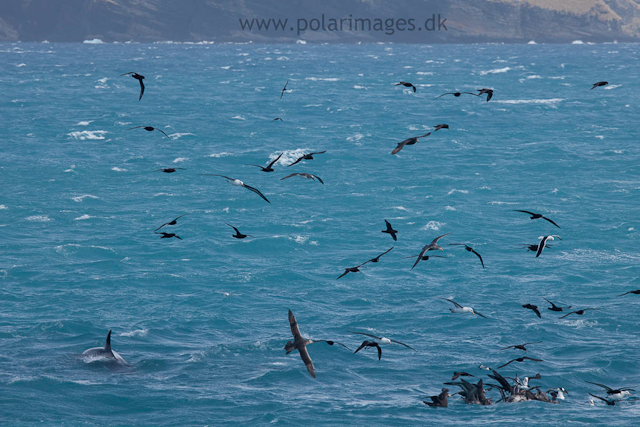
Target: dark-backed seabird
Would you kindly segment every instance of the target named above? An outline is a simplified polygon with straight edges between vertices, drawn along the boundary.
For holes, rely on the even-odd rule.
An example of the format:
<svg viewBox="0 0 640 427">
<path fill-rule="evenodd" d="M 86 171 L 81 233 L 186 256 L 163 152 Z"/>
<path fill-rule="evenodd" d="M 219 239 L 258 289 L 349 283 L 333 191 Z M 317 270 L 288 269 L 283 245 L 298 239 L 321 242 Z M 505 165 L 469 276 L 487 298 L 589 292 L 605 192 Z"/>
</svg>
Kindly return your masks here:
<svg viewBox="0 0 640 427">
<path fill-rule="evenodd" d="M 315 175 L 307 173 L 293 173 L 285 177 L 281 178 L 281 180 L 287 179 L 296 176 L 298 176 L 302 178 L 310 179 L 314 181 L 319 181 L 323 186 L 324 184 L 323 180 L 319 177 Z"/>
<path fill-rule="evenodd" d="M 272 122 L 277 121 L 283 121 L 283 119 L 279 117 L 277 117 L 273 119 Z"/>
<path fill-rule="evenodd" d="M 137 129 L 138 128 L 142 128 L 147 131 L 151 132 L 152 131 L 158 131 L 165 135 L 168 139 L 169 137 L 165 132 L 158 128 L 156 128 L 149 126 L 137 126 L 135 127 L 129 128 L 129 130 Z"/>
<path fill-rule="evenodd" d="M 567 390 L 562 387 L 558 387 L 560 388 L 554 388 L 546 391 L 545 393 L 551 394 L 552 398 L 552 402 L 559 400 L 565 400 L 565 393 L 568 397 L 570 395 L 569 394 Z"/>
<path fill-rule="evenodd" d="M 436 131 L 443 129 L 447 129 L 449 130 L 450 128 L 448 124 L 439 124 L 434 126 L 434 132 L 438 132 Z"/>
<path fill-rule="evenodd" d="M 300 157 L 292 163 L 286 167 L 290 167 L 298 163 L 303 160 L 314 160 L 314 155 L 326 153 L 326 150 L 319 152 L 314 152 L 306 154 Z"/>
<path fill-rule="evenodd" d="M 545 298 L 544 299 L 553 307 L 548 307 L 548 310 L 559 312 L 562 312 L 564 308 L 565 309 L 569 309 L 573 306 L 561 307 L 557 306 L 552 302 L 549 300 Z"/>
<path fill-rule="evenodd" d="M 243 239 L 247 237 L 252 237 L 251 235 L 247 235 L 243 234 L 235 227 L 227 223 L 226 225 L 227 225 L 235 230 L 236 233 L 233 235 L 231 236 L 237 239 Z"/>
<path fill-rule="evenodd" d="M 553 238 L 557 237 L 560 240 L 562 240 L 560 236 L 556 235 L 549 235 L 545 236 L 539 236 L 540 242 L 538 245 L 538 249 L 536 253 L 536 258 L 538 258 L 541 254 L 545 247 L 548 240 L 556 240 Z"/>
<path fill-rule="evenodd" d="M 558 225 L 552 220 L 540 214 L 539 214 L 524 210 L 515 210 L 513 211 L 519 212 L 526 213 L 532 216 L 529 218 L 532 220 L 541 218 L 551 223 L 557 227 L 560 228 L 560 226 Z"/>
<path fill-rule="evenodd" d="M 423 261 L 427 261 L 431 258 L 446 258 L 446 257 L 438 255 L 423 255 L 421 260 Z M 401 259 L 414 259 L 419 255 L 413 255 L 415 256 L 404 257 Z"/>
<path fill-rule="evenodd" d="M 264 172 L 274 172 L 273 165 L 281 158 L 284 153 L 281 153 L 278 157 L 269 163 L 268 166 L 264 167 L 264 166 L 252 164 L 248 166 L 253 166 L 261 168 L 261 171 Z"/>
<path fill-rule="evenodd" d="M 440 299 L 445 300 L 452 303 L 455 307 L 449 309 L 451 313 L 472 313 L 474 316 L 477 315 L 481 317 L 486 318 L 484 315 L 474 310 L 473 308 L 469 307 L 463 306 L 451 299 L 444 298 L 440 298 Z"/>
<path fill-rule="evenodd" d="M 281 92 L 281 96 L 280 98 L 281 100 L 284 94 L 287 90 L 288 80 L 287 81 Z"/>
<path fill-rule="evenodd" d="M 512 348 L 522 350 L 526 352 L 527 351 L 526 347 L 527 345 L 541 343 L 540 341 L 538 342 L 531 342 L 517 345 L 513 345 L 503 348 L 499 349 L 502 350 L 504 350 Z"/>
<path fill-rule="evenodd" d="M 270 203 L 270 201 L 257 189 L 248 185 L 247 185 L 242 181 L 241 180 L 222 175 L 218 174 L 201 174 L 199 175 L 210 176 L 216 176 L 225 178 L 228 182 L 235 186 L 239 186 L 247 189 L 253 192 L 258 195 L 267 202 Z"/>
<path fill-rule="evenodd" d="M 514 362 L 522 362 L 525 360 L 529 360 L 537 362 L 543 362 L 543 360 L 539 359 L 532 358 L 525 356 L 523 357 L 517 358 L 510 361 L 498 367 L 497 369 L 499 369 L 508 365 Z"/>
<path fill-rule="evenodd" d="M 353 267 L 345 268 L 345 271 L 341 275 L 336 278 L 339 279 L 350 273 L 360 272 L 360 270 L 358 269 L 370 261 L 368 261 Z"/>
<path fill-rule="evenodd" d="M 615 406 L 616 402 L 616 400 L 604 398 L 598 396 L 591 393 L 587 393 L 591 396 L 603 401 L 609 406 Z"/>
<path fill-rule="evenodd" d="M 425 400 L 422 402 L 431 407 L 448 407 L 448 397 L 452 397 L 447 388 L 442 388 L 442 392 L 436 396 L 430 396 L 431 402 Z"/>
<path fill-rule="evenodd" d="M 155 231 L 157 231 L 165 226 L 169 226 L 170 225 L 172 226 L 177 224 L 177 220 L 182 217 L 186 215 L 187 214 L 184 214 L 177 217 L 169 222 L 162 224 L 161 226 L 154 230 Z"/>
<path fill-rule="evenodd" d="M 378 357 L 380 361 L 382 352 L 380 345 L 391 345 L 392 343 L 396 343 L 404 346 L 412 350 L 416 351 L 415 349 L 404 343 L 394 340 L 383 337 L 376 336 L 368 333 L 360 332 L 349 331 L 350 333 L 364 335 L 375 339 L 373 340 L 365 340 L 358 348 L 354 353 L 354 354 L 364 348 L 372 347 L 376 347 L 378 352 Z"/>
<path fill-rule="evenodd" d="M 434 99 L 437 99 L 446 95 L 453 95 L 456 97 L 460 97 L 462 93 L 463 94 L 468 94 L 479 97 L 480 95 L 470 92 L 451 92 L 440 95 Z"/>
<path fill-rule="evenodd" d="M 316 341 L 305 339 L 301 334 L 295 317 L 291 310 L 288 310 L 288 316 L 291 330 L 294 340 L 287 342 L 284 348 L 287 355 L 296 349 L 298 350 L 301 358 L 305 364 L 310 375 L 315 379 L 315 369 L 306 347 L 312 343 L 321 342 L 325 342 L 330 345 L 338 344 L 350 350 L 346 345 L 338 342 L 327 340 L 320 340 Z"/>
<path fill-rule="evenodd" d="M 594 308 L 585 308 L 587 309 L 583 309 L 571 312 L 559 318 L 560 319 L 566 318 L 568 316 L 572 314 L 580 315 L 584 315 L 586 311 L 590 310 L 594 310 L 598 311 L 598 309 Z"/>
<path fill-rule="evenodd" d="M 592 90 L 596 88 L 597 87 L 605 86 L 609 84 L 608 83 L 607 81 L 600 81 L 598 82 L 593 84 L 593 87 L 589 90 Z"/>
<path fill-rule="evenodd" d="M 452 377 L 451 381 L 453 381 L 457 379 L 462 376 L 465 376 L 474 377 L 474 375 L 468 373 L 463 371 L 459 372 L 454 372 Z"/>
<path fill-rule="evenodd" d="M 409 88 L 412 88 L 414 93 L 415 93 L 417 89 L 416 88 L 412 83 L 408 82 L 405 82 L 403 81 L 396 84 L 395 85 L 395 86 L 402 85 Z"/>
<path fill-rule="evenodd" d="M 390 223 L 385 219 L 386 229 L 387 230 L 382 230 L 382 233 L 385 233 L 390 234 L 394 241 L 397 241 L 397 236 L 395 235 L 399 232 L 396 230 L 394 230 Z"/>
<path fill-rule="evenodd" d="M 636 290 L 634 290 L 626 292 L 617 296 L 620 297 L 629 294 L 633 294 L 640 295 L 640 289 Z"/>
<path fill-rule="evenodd" d="M 537 306 L 527 303 L 528 304 L 523 304 L 522 307 L 528 309 L 532 310 L 539 318 L 541 318 L 541 314 L 539 311 Z"/>
<path fill-rule="evenodd" d="M 155 234 L 159 234 L 161 235 L 161 239 L 170 238 L 176 238 L 180 240 L 182 240 L 183 239 L 179 236 L 173 233 L 161 232 L 160 233 L 156 232 L 155 233 Z"/>
<path fill-rule="evenodd" d="M 464 246 L 465 248 L 468 252 L 472 252 L 474 254 L 480 259 L 482 267 L 485 268 L 483 260 L 480 254 L 478 253 L 471 247 L 466 244 L 460 243 L 452 243 L 448 245 L 451 245 Z"/>
<path fill-rule="evenodd" d="M 121 76 L 127 75 L 131 75 L 133 78 L 138 80 L 140 85 L 140 90 L 139 101 L 140 101 L 143 95 L 145 90 L 145 86 L 143 82 L 145 78 L 144 76 L 140 75 L 135 72 L 129 72 L 127 73 L 121 74 Z"/>
<path fill-rule="evenodd" d="M 529 253 L 529 251 L 533 252 L 537 252 L 539 247 L 539 245 L 537 244 L 521 244 L 522 248 L 526 248 Z M 549 249 L 553 247 L 553 245 L 544 245 L 546 246 L 544 247 Z"/>
<path fill-rule="evenodd" d="M 405 146 L 409 145 L 413 145 L 419 142 L 419 138 L 421 138 L 428 137 L 431 133 L 432 132 L 425 133 L 427 134 L 406 139 L 398 144 L 396 148 L 390 154 L 394 155 L 401 151 Z"/>
<path fill-rule="evenodd" d="M 390 252 L 393 248 L 392 246 L 391 248 L 373 258 L 367 261 L 368 262 L 375 263 L 379 262 L 380 257 L 381 257 L 386 254 Z"/>
<path fill-rule="evenodd" d="M 155 171 L 160 171 L 166 173 L 174 173 L 178 170 L 185 170 L 185 168 L 181 168 L 177 167 L 179 168 L 164 168 L 158 169 Z"/>
<path fill-rule="evenodd" d="M 443 252 L 445 251 L 437 244 L 440 239 L 446 236 L 451 233 L 447 233 L 442 235 L 435 238 L 432 242 L 427 245 L 424 246 L 421 251 L 416 260 L 412 268 L 413 270 L 417 265 L 423 258 L 424 254 L 428 251 L 433 250 L 439 250 Z"/>
<path fill-rule="evenodd" d="M 606 392 L 610 399 L 615 400 L 621 400 L 627 397 L 631 396 L 630 391 L 635 391 L 634 389 L 627 387 L 620 388 L 614 389 L 603 384 L 588 381 L 584 381 L 590 384 L 596 385 L 606 390 Z"/>
<path fill-rule="evenodd" d="M 493 95 L 493 90 L 491 89 L 484 88 L 477 91 L 479 92 L 478 95 L 488 94 L 487 95 L 486 101 L 489 102 Z"/>
</svg>

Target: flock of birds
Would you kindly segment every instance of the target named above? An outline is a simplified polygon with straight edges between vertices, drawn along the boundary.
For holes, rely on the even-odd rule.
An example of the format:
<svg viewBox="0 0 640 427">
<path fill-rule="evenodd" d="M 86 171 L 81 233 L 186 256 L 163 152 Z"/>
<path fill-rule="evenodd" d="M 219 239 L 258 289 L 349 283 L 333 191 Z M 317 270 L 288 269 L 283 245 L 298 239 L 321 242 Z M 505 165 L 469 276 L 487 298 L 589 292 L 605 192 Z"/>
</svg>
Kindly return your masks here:
<svg viewBox="0 0 640 427">
<path fill-rule="evenodd" d="M 564 387 L 556 387 L 543 391 L 540 385 L 533 386 L 528 383 L 542 379 L 541 375 L 518 377 L 504 377 L 497 371 L 514 363 L 534 362 L 539 363 L 545 361 L 532 357 L 524 356 L 510 360 L 494 369 L 483 365 L 478 366 L 479 371 L 491 371 L 486 375 L 496 383 L 485 383 L 481 377 L 476 384 L 464 379 L 478 376 L 465 372 L 454 372 L 451 381 L 443 384 L 460 387 L 460 391 L 452 395 L 448 388 L 443 388 L 440 394 L 428 397 L 423 403 L 432 407 L 448 407 L 448 397 L 459 394 L 466 404 L 493 405 L 494 400 L 487 397 L 485 388 L 498 390 L 500 398 L 497 402 L 519 402 L 532 400 L 553 403 L 561 401 L 569 394 Z M 309 345 L 320 342 L 333 346 L 338 345 L 350 351 L 348 345 L 332 340 L 313 340 L 305 338 L 300 331 L 296 318 L 290 309 L 288 318 L 293 339 L 288 341 L 284 348 L 287 355 L 297 350 L 310 376 L 316 377 L 315 367 L 307 349 Z M 375 347 L 379 361 L 382 356 L 382 346 L 397 344 L 414 351 L 413 347 L 405 343 L 385 337 L 359 331 L 348 331 L 353 334 L 367 337 L 353 353 Z M 589 393 L 594 398 L 611 405 L 630 397 L 634 389 L 627 387 L 612 388 L 603 384 L 585 381 L 604 390 L 607 396 L 603 397 Z M 416 259 L 411 269 L 416 268 L 421 261 L 427 261 L 432 257 L 442 257 L 438 255 L 430 255 L 431 251 L 445 252 L 439 241 L 451 233 L 446 233 L 435 238 L 420 250 L 419 254 L 405 258 Z M 111 330 L 104 346 L 86 350 L 82 355 L 94 357 L 103 357 L 123 363 L 124 359 L 111 348 Z M 536 253 L 535 258 L 539 257 L 545 248 L 552 248 L 548 241 L 562 240 L 557 234 L 541 235 L 537 244 L 524 244 L 523 248 Z M 222 178 L 232 185 L 247 189 L 267 202 L 271 203 L 263 193 L 239 179 L 219 174 L 200 174 Z M 484 318 L 488 317 L 471 307 L 462 305 L 452 299 L 441 298 L 454 306 L 448 310 L 454 314 L 469 314 Z M 392 251 L 392 247 L 379 255 L 353 267 L 347 267 L 336 279 L 340 279 L 350 273 L 356 273 L 367 264 L 380 262 L 380 258 Z M 457 97 L 466 94 L 480 97 L 487 94 L 486 102 L 492 100 L 494 89 L 484 88 L 474 92 L 446 92 L 435 99 L 450 95 Z M 430 136 L 432 131 L 422 135 L 402 140 L 390 154 L 395 155 L 405 147 L 418 143 L 419 139 Z M 163 224 L 153 231 L 163 238 L 182 238 L 176 234 L 162 231 L 165 227 L 175 226 L 181 216 Z M 530 216 L 531 220 L 541 219 L 560 229 L 555 221 L 541 214 L 525 210 L 514 210 Z M 449 246 L 460 246 L 477 257 L 484 270 L 485 264 L 481 254 L 466 243 L 449 243 Z M 309 173 L 293 173 L 280 179 L 283 180 L 297 176 L 324 184 L 322 178 Z M 304 154 L 286 167 L 291 167 L 303 161 L 313 160 L 315 155 L 326 154 L 326 150 Z M 399 231 L 385 218 L 385 229 L 380 232 L 387 234 L 396 242 Z M 274 172 L 274 166 L 282 157 L 283 152 L 266 166 L 251 165 L 266 173 Z M 143 96 L 145 89 L 143 76 L 135 72 L 130 72 L 121 75 L 130 75 L 140 83 L 139 101 Z M 572 306 L 559 306 L 544 297 L 549 304 L 548 311 L 561 313 L 570 310 Z M 527 352 L 527 347 L 541 342 L 528 342 L 508 346 L 500 350 L 512 349 Z M 581 316 L 598 308 L 582 308 L 563 315 L 558 319 L 563 319 L 571 315 Z M 226 224 L 236 232 L 231 237 L 238 239 L 250 237 L 231 224 Z M 521 306 L 534 312 L 537 317 L 543 317 L 537 305 L 526 303 Z M 162 130 L 149 126 L 135 126 L 150 132 L 156 130 L 168 137 Z M 396 84 L 418 91 L 414 84 L 402 81 Z M 183 168 L 164 168 L 158 170 L 165 173 L 174 173 Z M 448 124 L 437 124 L 432 132 L 450 128 Z M 594 83 L 591 89 L 606 86 L 608 81 Z M 640 295 L 640 289 L 622 293 L 619 297 L 631 294 Z M 288 90 L 288 80 L 281 91 L 280 100 Z M 272 121 L 283 121 L 278 117 Z"/>
</svg>

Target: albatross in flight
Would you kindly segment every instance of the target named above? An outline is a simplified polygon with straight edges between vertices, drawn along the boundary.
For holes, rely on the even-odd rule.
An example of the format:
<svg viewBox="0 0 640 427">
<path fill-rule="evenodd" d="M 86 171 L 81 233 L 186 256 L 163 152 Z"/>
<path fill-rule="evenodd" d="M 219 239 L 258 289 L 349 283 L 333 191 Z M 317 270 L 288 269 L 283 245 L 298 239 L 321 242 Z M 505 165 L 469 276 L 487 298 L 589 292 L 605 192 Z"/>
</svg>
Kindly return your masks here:
<svg viewBox="0 0 640 427">
<path fill-rule="evenodd" d="M 483 318 L 487 318 L 484 315 L 474 310 L 473 308 L 469 307 L 463 306 L 451 299 L 443 298 L 440 299 L 445 300 L 451 302 L 454 306 L 455 307 L 449 309 L 451 313 L 472 313 L 474 316 L 477 315 Z"/>
<path fill-rule="evenodd" d="M 261 168 L 261 171 L 264 172 L 274 172 L 273 165 L 281 158 L 284 153 L 281 153 L 277 158 L 268 164 L 269 165 L 265 167 L 260 165 L 256 165 L 254 164 L 248 166 L 253 166 Z"/>
<path fill-rule="evenodd" d="M 284 348 L 287 355 L 297 349 L 303 362 L 304 362 L 309 373 L 315 379 L 315 369 L 306 347 L 312 343 L 321 342 L 325 342 L 330 345 L 338 344 L 350 350 L 346 345 L 330 340 L 321 340 L 315 341 L 306 339 L 301 335 L 296 318 L 295 317 L 291 310 L 289 310 L 288 315 L 291 331 L 294 339 L 287 342 Z"/>
<path fill-rule="evenodd" d="M 405 82 L 403 81 L 396 84 L 395 85 L 395 86 L 402 85 L 409 88 L 412 88 L 414 93 L 415 93 L 417 89 L 416 88 L 412 83 L 408 82 Z"/>
<path fill-rule="evenodd" d="M 630 391 L 635 391 L 634 389 L 626 387 L 614 389 L 603 384 L 588 381 L 584 381 L 590 384 L 596 385 L 606 390 L 607 395 L 613 400 L 621 400 L 627 397 L 631 396 Z"/>
<path fill-rule="evenodd" d="M 216 176 L 225 178 L 228 182 L 235 186 L 239 186 L 247 189 L 253 192 L 259 196 L 267 202 L 270 203 L 270 201 L 257 189 L 248 185 L 247 185 L 242 181 L 241 180 L 222 175 L 218 174 L 201 174 L 199 175 L 210 176 Z"/>
<path fill-rule="evenodd" d="M 405 146 L 409 145 L 413 145 L 419 142 L 419 138 L 429 137 L 428 136 L 432 133 L 430 132 L 420 136 L 413 137 L 406 139 L 399 143 L 398 144 L 396 148 L 390 154 L 394 155 L 401 151 Z"/>
<path fill-rule="evenodd" d="M 560 226 L 558 225 L 552 220 L 540 214 L 539 214 L 524 210 L 515 210 L 513 211 L 519 212 L 526 213 L 532 216 L 529 218 L 532 220 L 541 218 L 551 223 L 557 227 L 560 228 Z"/>
<path fill-rule="evenodd" d="M 295 176 L 299 176 L 302 178 L 310 179 L 314 181 L 319 181 L 323 186 L 324 184 L 323 180 L 319 177 L 315 175 L 307 173 L 293 173 L 285 177 L 281 178 L 281 180 L 287 179 Z"/>
<path fill-rule="evenodd" d="M 432 250 L 439 250 L 443 252 L 445 251 L 437 244 L 440 239 L 446 236 L 451 233 L 447 233 L 442 235 L 435 238 L 432 242 L 427 245 L 424 246 L 421 251 L 417 257 L 416 261 L 413 266 L 412 271 L 423 258 L 426 252 Z"/>
<path fill-rule="evenodd" d="M 460 243 L 452 243 L 448 245 L 451 245 L 464 246 L 467 251 L 470 252 L 471 252 L 477 256 L 481 262 L 482 267 L 485 268 L 483 260 L 480 254 L 478 253 L 471 247 L 466 244 Z"/>
<path fill-rule="evenodd" d="M 394 340 L 383 337 L 376 336 L 368 333 L 360 332 L 349 331 L 350 333 L 364 335 L 375 339 L 371 340 L 365 340 L 358 348 L 354 353 L 354 354 L 364 348 L 374 347 L 377 348 L 378 355 L 378 359 L 381 360 L 382 350 L 380 345 L 391 345 L 394 343 L 402 345 L 412 350 L 416 351 L 415 349 L 404 343 Z"/>
<path fill-rule="evenodd" d="M 168 139 L 169 137 L 165 132 L 160 129 L 149 126 L 136 126 L 128 129 L 131 130 L 139 128 L 142 128 L 147 131 L 149 132 L 154 131 L 158 131 L 165 135 Z"/>
<path fill-rule="evenodd" d="M 287 90 L 288 80 L 287 81 L 281 92 L 281 96 L 280 98 L 281 100 L 284 94 Z"/>
<path fill-rule="evenodd" d="M 131 75 L 133 78 L 138 80 L 140 85 L 140 90 L 139 101 L 140 101 L 143 95 L 145 90 L 145 86 L 143 82 L 145 78 L 144 76 L 140 75 L 135 72 L 129 72 L 127 73 L 121 74 L 121 76 L 127 75 Z"/>
<path fill-rule="evenodd" d="M 554 237 L 556 237 L 560 240 L 562 240 L 560 236 L 556 235 L 549 235 L 547 236 L 540 236 L 539 238 L 540 242 L 538 245 L 538 249 L 536 253 L 536 258 L 538 258 L 541 254 L 545 247 L 548 240 L 555 240 Z"/>
</svg>

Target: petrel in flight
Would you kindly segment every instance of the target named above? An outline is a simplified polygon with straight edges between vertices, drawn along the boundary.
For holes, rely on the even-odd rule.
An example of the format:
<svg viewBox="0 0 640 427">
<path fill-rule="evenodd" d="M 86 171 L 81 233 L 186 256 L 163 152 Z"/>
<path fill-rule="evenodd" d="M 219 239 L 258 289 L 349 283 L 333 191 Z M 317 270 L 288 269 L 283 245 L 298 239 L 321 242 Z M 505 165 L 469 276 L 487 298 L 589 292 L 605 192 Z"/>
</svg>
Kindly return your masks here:
<svg viewBox="0 0 640 427">
<path fill-rule="evenodd" d="M 121 74 L 121 76 L 127 75 L 131 75 L 133 78 L 138 80 L 140 85 L 140 89 L 139 102 L 144 94 L 145 86 L 143 82 L 143 81 L 145 77 L 136 73 L 137 72 L 129 72 L 127 73 Z"/>
</svg>

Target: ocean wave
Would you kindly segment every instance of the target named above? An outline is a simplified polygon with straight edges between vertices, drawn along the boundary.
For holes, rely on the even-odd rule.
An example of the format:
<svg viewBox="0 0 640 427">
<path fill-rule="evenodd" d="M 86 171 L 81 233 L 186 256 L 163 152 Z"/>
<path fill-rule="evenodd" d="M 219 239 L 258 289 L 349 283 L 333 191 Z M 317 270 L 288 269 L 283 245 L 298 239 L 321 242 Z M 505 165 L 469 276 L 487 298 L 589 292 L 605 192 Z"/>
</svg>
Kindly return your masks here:
<svg viewBox="0 0 640 427">
<path fill-rule="evenodd" d="M 447 194 L 447 195 L 451 195 L 456 193 L 467 194 L 470 192 L 468 190 L 464 190 L 452 189 Z"/>
<path fill-rule="evenodd" d="M 553 98 L 551 99 L 540 99 L 518 100 L 491 100 L 495 103 L 510 104 L 553 104 L 561 102 L 566 99 L 560 98 Z"/>
<path fill-rule="evenodd" d="M 87 126 L 94 121 L 81 121 L 77 123 L 76 126 Z"/>
<path fill-rule="evenodd" d="M 501 73 L 505 73 L 511 70 L 511 67 L 503 67 L 505 68 L 500 68 L 484 71 L 480 71 L 479 74 L 481 75 L 496 74 Z"/>
<path fill-rule="evenodd" d="M 104 140 L 106 136 L 103 136 L 109 132 L 101 130 L 93 131 L 88 131 L 75 131 L 67 134 L 77 140 Z"/>
<path fill-rule="evenodd" d="M 315 81 L 324 81 L 333 82 L 340 81 L 340 79 L 338 78 L 326 78 L 312 77 L 308 77 L 304 79 L 306 80 Z"/>
<path fill-rule="evenodd" d="M 84 40 L 83 43 L 86 44 L 106 44 L 101 39 L 95 38 L 94 39 L 88 40 Z"/>
<path fill-rule="evenodd" d="M 73 201 L 77 202 L 81 202 L 86 198 L 95 199 L 99 199 L 99 197 L 93 195 L 87 194 L 79 196 L 77 196 L 72 198 Z"/>
<path fill-rule="evenodd" d="M 446 223 L 435 221 L 429 221 L 426 225 L 421 228 L 421 230 L 432 230 L 436 231 L 441 229 Z"/>
<path fill-rule="evenodd" d="M 125 337 L 145 336 L 148 334 L 148 329 L 138 329 L 128 332 L 121 333 L 118 335 Z"/>
<path fill-rule="evenodd" d="M 125 169 L 117 167 L 112 167 L 111 169 L 112 171 L 121 172 L 125 172 L 128 170 L 126 169 Z"/>
<path fill-rule="evenodd" d="M 92 218 L 92 217 L 86 214 L 85 214 L 81 216 L 74 219 L 74 220 L 78 221 L 79 220 L 86 220 Z"/>
<path fill-rule="evenodd" d="M 192 133 L 187 132 L 185 133 L 177 133 L 169 134 L 169 137 L 173 139 L 178 139 L 182 137 L 183 136 L 196 136 Z"/>
<path fill-rule="evenodd" d="M 173 163 L 178 163 L 183 162 L 189 160 L 189 159 L 184 157 L 180 157 L 175 159 L 174 158 Z"/>
<path fill-rule="evenodd" d="M 47 222 L 52 220 L 46 215 L 34 215 L 26 218 L 26 220 L 36 222 Z"/>
</svg>

